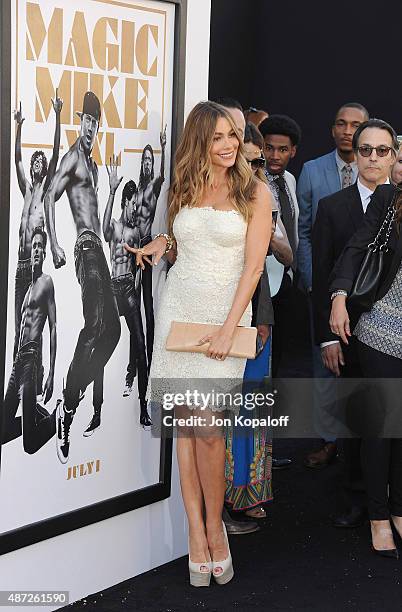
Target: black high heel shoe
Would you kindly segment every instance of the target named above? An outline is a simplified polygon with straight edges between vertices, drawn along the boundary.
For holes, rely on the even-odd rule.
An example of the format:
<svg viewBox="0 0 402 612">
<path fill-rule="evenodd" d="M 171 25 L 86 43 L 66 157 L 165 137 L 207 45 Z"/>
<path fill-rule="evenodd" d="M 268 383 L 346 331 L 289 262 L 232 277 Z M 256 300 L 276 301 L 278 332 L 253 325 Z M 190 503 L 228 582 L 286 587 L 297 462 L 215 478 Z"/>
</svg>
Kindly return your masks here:
<svg viewBox="0 0 402 612">
<path fill-rule="evenodd" d="M 397 548 L 389 549 L 376 549 L 372 541 L 371 547 L 374 553 L 379 555 L 383 557 L 390 558 L 398 560 L 399 558 L 399 552 Z M 376 530 L 384 535 L 393 535 L 391 528 L 385 527 Z M 372 538 L 373 540 L 373 533 L 371 529 Z"/>
</svg>

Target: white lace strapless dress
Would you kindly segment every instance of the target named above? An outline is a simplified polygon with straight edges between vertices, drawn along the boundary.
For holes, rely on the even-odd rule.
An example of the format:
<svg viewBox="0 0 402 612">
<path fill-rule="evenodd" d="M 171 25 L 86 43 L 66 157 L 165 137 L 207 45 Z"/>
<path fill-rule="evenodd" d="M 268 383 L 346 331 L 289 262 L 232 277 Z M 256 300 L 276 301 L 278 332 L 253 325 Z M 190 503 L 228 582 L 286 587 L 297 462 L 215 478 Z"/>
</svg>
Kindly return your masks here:
<svg viewBox="0 0 402 612">
<path fill-rule="evenodd" d="M 169 271 L 162 293 L 160 303 L 156 314 L 154 348 L 149 380 L 148 397 L 153 402 L 160 402 L 164 393 L 183 393 L 187 390 L 207 392 L 228 392 L 236 388 L 240 392 L 246 360 L 228 356 L 224 361 L 208 358 L 204 354 L 167 351 L 165 345 L 172 321 L 222 324 L 230 311 L 239 280 L 243 271 L 247 225 L 238 211 L 222 211 L 209 207 L 183 207 L 176 217 L 173 228 L 177 243 L 178 258 Z M 248 326 L 251 322 L 251 302 L 238 324 Z M 210 405 L 213 410 L 222 410 L 228 407 L 212 395 Z"/>
</svg>

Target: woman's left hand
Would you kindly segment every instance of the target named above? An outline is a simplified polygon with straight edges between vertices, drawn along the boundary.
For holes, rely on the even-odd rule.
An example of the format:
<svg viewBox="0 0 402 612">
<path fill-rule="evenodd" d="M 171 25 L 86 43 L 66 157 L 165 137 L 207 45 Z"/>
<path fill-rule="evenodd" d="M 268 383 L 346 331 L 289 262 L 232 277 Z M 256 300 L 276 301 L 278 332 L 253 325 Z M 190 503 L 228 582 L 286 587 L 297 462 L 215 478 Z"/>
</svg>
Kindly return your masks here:
<svg viewBox="0 0 402 612">
<path fill-rule="evenodd" d="M 136 264 L 140 266 L 144 271 L 145 267 L 144 260 L 151 265 L 155 265 L 155 267 L 165 253 L 167 242 L 166 238 L 160 236 L 150 242 L 142 248 L 137 248 L 131 247 L 125 243 L 124 248 L 131 253 L 135 254 L 136 258 Z"/>
<path fill-rule="evenodd" d="M 211 334 L 206 335 L 199 340 L 199 345 L 209 342 L 210 344 L 205 356 L 222 361 L 226 358 L 229 352 L 233 342 L 233 335 L 222 327 Z"/>
</svg>

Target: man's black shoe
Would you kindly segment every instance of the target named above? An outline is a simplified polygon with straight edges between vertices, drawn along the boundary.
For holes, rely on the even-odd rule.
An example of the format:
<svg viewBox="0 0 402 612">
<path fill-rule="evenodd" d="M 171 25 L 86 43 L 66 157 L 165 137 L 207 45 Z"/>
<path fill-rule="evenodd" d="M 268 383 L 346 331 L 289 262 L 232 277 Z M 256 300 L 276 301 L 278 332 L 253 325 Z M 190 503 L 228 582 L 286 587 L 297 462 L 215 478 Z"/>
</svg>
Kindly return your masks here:
<svg viewBox="0 0 402 612">
<path fill-rule="evenodd" d="M 288 458 L 279 458 L 281 459 L 276 458 L 272 458 L 272 469 L 284 469 L 288 468 L 292 464 L 292 460 Z"/>
<path fill-rule="evenodd" d="M 368 518 L 367 511 L 368 510 L 357 507 L 353 507 L 349 512 L 342 514 L 338 516 L 333 519 L 333 526 L 337 528 L 356 528 L 364 524 Z"/>
<path fill-rule="evenodd" d="M 252 533 L 260 530 L 260 528 L 255 521 L 238 521 L 233 519 L 230 515 L 226 508 L 223 508 L 222 514 L 222 518 L 225 524 L 226 528 L 228 534 L 233 535 L 239 535 Z"/>
<path fill-rule="evenodd" d="M 101 410 L 100 408 L 98 409 L 94 409 L 94 413 L 92 418 L 87 428 L 83 433 L 83 436 L 86 437 L 92 436 L 96 429 L 100 427 L 101 423 Z"/>
<path fill-rule="evenodd" d="M 143 400 L 140 400 L 140 423 L 143 427 L 145 430 L 145 427 L 151 427 L 152 425 L 152 421 L 148 413 L 147 405 L 147 401 Z"/>
</svg>

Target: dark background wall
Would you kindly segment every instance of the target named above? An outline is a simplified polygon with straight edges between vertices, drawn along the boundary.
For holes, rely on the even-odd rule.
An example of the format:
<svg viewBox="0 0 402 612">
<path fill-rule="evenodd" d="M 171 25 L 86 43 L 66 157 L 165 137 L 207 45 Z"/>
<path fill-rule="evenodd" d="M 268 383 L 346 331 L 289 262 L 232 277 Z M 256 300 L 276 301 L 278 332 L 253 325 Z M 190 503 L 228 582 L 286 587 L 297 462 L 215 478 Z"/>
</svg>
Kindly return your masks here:
<svg viewBox="0 0 402 612">
<path fill-rule="evenodd" d="M 333 146 L 330 130 L 336 109 L 346 101 L 359 101 L 368 108 L 370 115 L 384 119 L 391 123 L 398 133 L 402 133 L 402 5 L 399 0 L 386 1 L 376 4 L 361 0 L 338 1 L 292 0 L 212 0 L 209 97 L 231 96 L 237 98 L 245 108 L 251 105 L 265 109 L 270 113 L 282 113 L 290 115 L 300 124 L 303 132 L 303 140 L 291 168 L 297 175 L 303 162 L 328 152 Z"/>
</svg>

